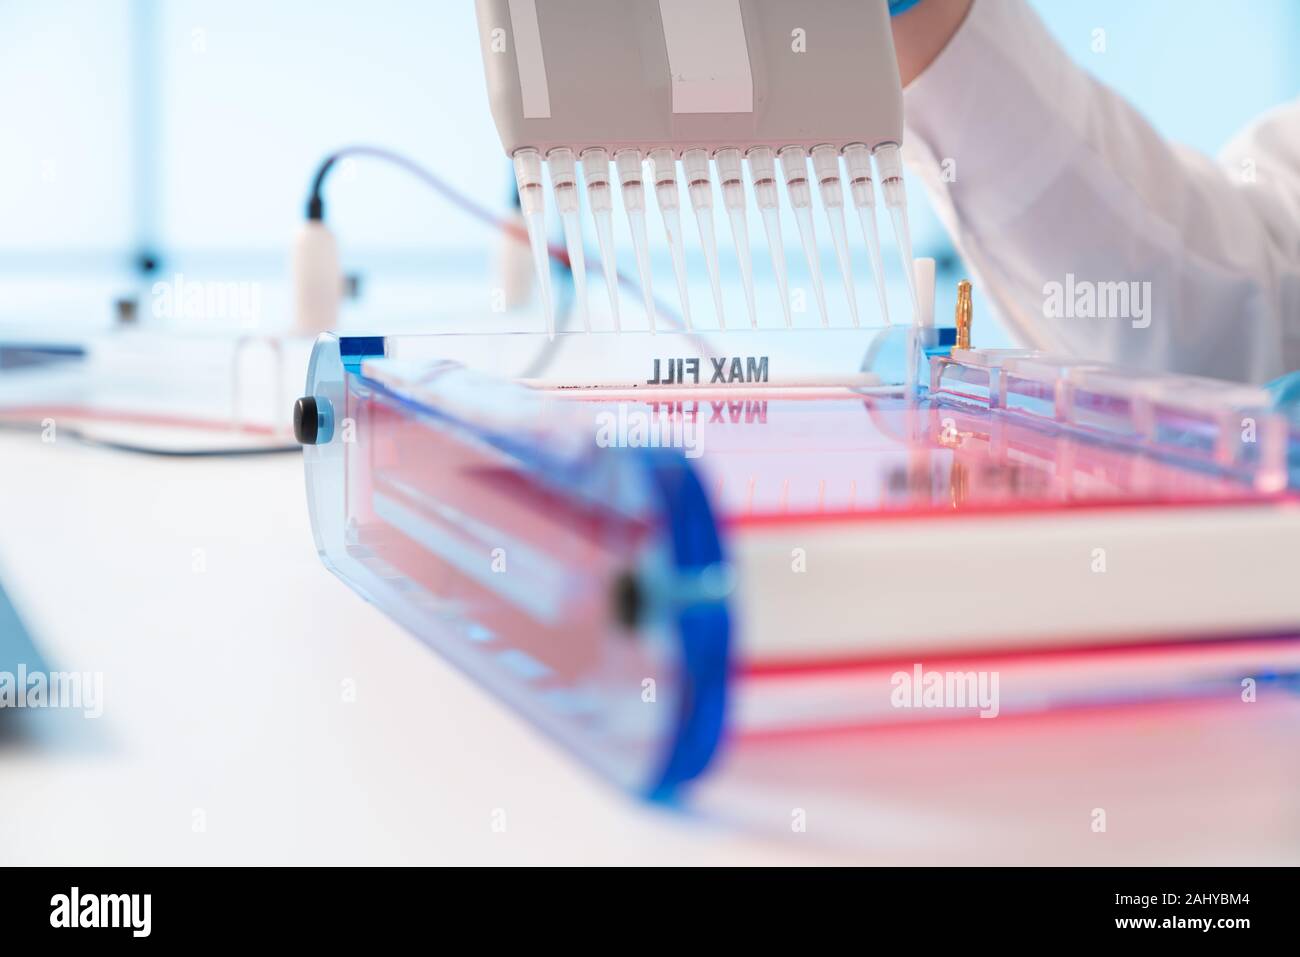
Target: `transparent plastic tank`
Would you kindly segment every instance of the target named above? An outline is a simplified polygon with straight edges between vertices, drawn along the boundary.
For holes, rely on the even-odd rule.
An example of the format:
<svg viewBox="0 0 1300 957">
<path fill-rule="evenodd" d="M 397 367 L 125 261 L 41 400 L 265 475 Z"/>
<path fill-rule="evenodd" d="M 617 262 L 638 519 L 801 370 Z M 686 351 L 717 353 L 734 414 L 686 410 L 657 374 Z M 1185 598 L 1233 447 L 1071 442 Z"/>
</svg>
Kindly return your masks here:
<svg viewBox="0 0 1300 957">
<path fill-rule="evenodd" d="M 1031 350 L 1001 349 L 952 349 L 950 354 L 930 358 L 930 393 L 937 398 L 999 411 L 1161 457 L 1239 478 L 1262 491 L 1278 491 L 1288 486 L 1288 458 L 1291 441 L 1286 417 L 1272 406 L 1269 394 L 1263 388 L 1191 376 L 1147 374 L 1074 357 L 1055 357 Z"/>
<path fill-rule="evenodd" d="M 590 426 L 550 407 L 541 395 L 447 362 L 385 362 L 385 339 L 321 337 L 314 350 L 297 422 L 304 447 L 308 503 L 317 550 L 334 574 L 618 784 L 651 795 L 665 795 L 707 765 L 720 732 L 729 628 L 726 606 L 700 593 L 678 602 L 658 598 L 709 576 L 723 559 L 706 498 L 681 455 L 647 449 L 599 447 Z"/>
<path fill-rule="evenodd" d="M 1235 706 L 1242 676 L 1300 671 L 1300 609 L 1287 562 L 1300 527 L 1295 498 L 1183 460 L 1141 454 L 1121 443 L 1096 441 L 999 409 L 836 386 L 718 392 L 573 390 L 573 378 L 533 388 L 494 373 L 508 347 L 477 336 L 320 337 L 294 421 L 304 454 L 313 535 L 324 563 L 347 584 L 559 744 L 619 786 L 775 832 L 789 828 L 791 808 L 804 808 L 831 845 L 862 840 L 875 853 L 888 832 L 864 834 L 861 808 L 891 786 L 934 797 L 934 761 L 999 759 L 1019 773 L 1016 788 L 985 774 L 987 807 L 1015 807 L 1018 822 L 1076 771 L 1091 781 L 1097 769 L 1060 756 L 1062 735 L 1101 754 L 1145 739 L 1134 731 L 1166 704 L 1179 707 L 1153 747 L 1162 753 L 1174 739 L 1193 743 L 1187 766 L 1222 774 L 1222 736 L 1170 735 L 1194 716 L 1219 728 L 1228 714 L 1252 722 L 1234 748 L 1256 740 L 1269 705 Z M 978 703 L 936 715 L 898 707 L 891 693 L 895 674 L 937 654 L 955 671 L 1000 675 L 999 713 L 1021 720 L 984 722 Z M 1226 409 L 1249 410 L 1256 396 L 1226 384 L 1172 380 L 1136 390 L 1153 406 L 1156 428 L 1221 421 Z M 1112 554 L 1168 563 L 1166 576 L 1075 574 L 1096 540 L 1099 521 Z M 753 346 L 820 336 L 841 359 L 872 339 L 866 330 L 736 331 Z M 631 443 L 622 428 L 637 416 L 689 434 L 689 442 Z M 588 350 L 637 337 L 569 332 L 568 344 Z M 1287 694 L 1275 706 L 1291 708 L 1278 740 L 1289 755 L 1299 705 Z M 640 339 L 674 356 L 687 334 Z M 792 550 L 811 543 L 807 574 L 791 574 Z M 964 350 L 944 361 L 987 370 L 1001 360 L 978 361 Z M 1195 526 L 1168 546 L 1171 515 Z M 1093 738 L 1105 713 L 1114 709 L 1112 737 Z M 544 336 L 534 332 L 499 339 L 535 346 Z M 964 796 L 939 816 L 944 822 L 967 806 Z M 896 345 L 909 330 L 877 331 Z"/>
</svg>

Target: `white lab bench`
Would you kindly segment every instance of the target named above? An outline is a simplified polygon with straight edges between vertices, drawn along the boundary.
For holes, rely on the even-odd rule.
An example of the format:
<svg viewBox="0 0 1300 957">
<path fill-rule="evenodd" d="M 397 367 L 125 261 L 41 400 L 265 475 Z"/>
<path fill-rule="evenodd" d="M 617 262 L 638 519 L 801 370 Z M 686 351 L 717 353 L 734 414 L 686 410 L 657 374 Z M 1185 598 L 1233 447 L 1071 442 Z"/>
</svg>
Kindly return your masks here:
<svg viewBox="0 0 1300 957">
<path fill-rule="evenodd" d="M 311 542 L 299 455 L 228 459 L 163 459 L 87 447 L 67 438 L 43 444 L 38 433 L 2 433 L 0 442 L 0 579 L 52 669 L 104 672 L 104 717 L 60 722 L 74 732 L 52 745 L 0 749 L 0 864 L 454 863 L 733 864 L 831 862 L 845 859 L 806 837 L 756 838 L 647 805 L 616 792 L 366 603 L 324 569 Z"/>
<path fill-rule="evenodd" d="M 788 863 L 1295 863 L 1300 856 L 1300 750 L 1293 748 L 1296 706 L 1254 729 L 1237 717 L 1148 718 L 1124 714 L 1005 727 L 1007 746 L 986 756 L 953 743 L 946 751 L 914 747 L 905 735 L 843 760 L 824 810 L 854 824 L 850 851 L 837 833 L 749 832 L 639 802 L 615 791 L 328 574 L 311 545 L 300 458 L 166 459 L 104 450 L 65 439 L 43 444 L 38 433 L 0 432 L 0 579 L 52 669 L 104 672 L 104 716 L 96 721 L 73 716 L 53 745 L 0 748 L 0 864 L 456 863 L 737 864 Z M 801 768 L 826 765 L 825 747 L 796 744 L 752 775 L 756 786 L 804 779 Z M 1088 813 L 1098 803 L 1111 808 L 1111 834 L 1091 836 Z M 712 807 L 742 807 L 750 795 L 733 791 Z"/>
</svg>

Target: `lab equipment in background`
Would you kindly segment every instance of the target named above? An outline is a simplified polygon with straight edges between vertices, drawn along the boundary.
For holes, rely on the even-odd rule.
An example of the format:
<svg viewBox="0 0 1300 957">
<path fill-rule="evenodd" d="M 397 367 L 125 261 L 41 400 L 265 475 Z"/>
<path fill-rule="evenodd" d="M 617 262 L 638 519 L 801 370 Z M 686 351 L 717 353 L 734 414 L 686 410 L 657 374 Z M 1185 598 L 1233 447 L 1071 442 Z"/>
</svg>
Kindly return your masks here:
<svg viewBox="0 0 1300 957">
<path fill-rule="evenodd" d="M 293 451 L 291 420 L 284 407 L 285 391 L 306 366 L 311 349 L 311 339 L 254 333 L 212 333 L 158 329 L 143 325 L 78 336 L 75 354 L 64 355 L 59 361 L 25 365 L 0 375 L 0 426 L 33 430 L 48 442 L 69 437 L 120 450 L 165 455 L 241 455 Z"/>
<path fill-rule="evenodd" d="M 293 333 L 300 335 L 311 336 L 337 329 L 339 308 L 343 293 L 343 278 L 336 239 L 323 221 L 318 211 L 314 218 L 310 216 L 301 224 L 292 248 L 291 263 L 294 291 Z"/>
<path fill-rule="evenodd" d="M 609 154 L 615 158 L 652 331 L 656 330 L 644 218 L 643 159 L 648 159 L 669 245 L 683 317 L 693 324 L 681 232 L 676 162 L 683 164 L 708 268 L 718 328 L 726 328 L 717 270 L 708 160 L 712 157 L 732 221 L 752 325 L 759 325 L 743 221 L 743 180 L 737 175 L 743 153 L 766 231 L 786 323 L 791 324 L 788 282 L 781 240 L 776 169 L 778 159 L 811 274 L 822 325 L 833 324 L 823 290 L 807 163 L 812 156 L 844 283 L 849 324 L 860 323 L 843 220 L 840 156 L 848 162 L 851 190 L 867 240 L 881 308 L 879 323 L 888 323 L 873 197 L 872 159 L 899 243 L 914 315 L 919 307 L 899 149 L 902 139 L 901 91 L 886 0 L 833 0 L 811 5 L 775 0 L 615 0 L 597 5 L 537 0 L 476 0 L 492 112 L 506 153 L 514 159 L 521 194 L 530 190 L 531 238 L 540 270 L 546 259 L 541 166 L 552 159 L 566 168 L 572 154 L 580 156 L 587 180 L 606 178 Z M 545 298 L 547 331 L 553 333 L 552 304 Z"/>
<path fill-rule="evenodd" d="M 956 328 L 665 333 L 657 337 L 571 332 L 546 373 L 522 383 L 509 375 L 542 334 L 320 338 L 295 418 L 305 457 L 312 528 L 323 562 L 343 580 L 612 780 L 643 793 L 682 801 L 724 789 L 737 767 L 779 778 L 790 773 L 772 742 L 796 739 L 821 753 L 844 741 L 836 768 L 870 760 L 851 743 L 890 729 L 945 720 L 984 728 L 988 710 L 1060 721 L 1082 709 L 1180 701 L 1211 710 L 1239 703 L 1243 678 L 1280 688 L 1300 671 L 1300 597 L 1289 581 L 1300 524 L 1300 482 L 1288 489 L 1272 469 L 1280 440 L 1300 451 L 1300 437 L 1278 433 L 1274 414 L 1232 387 L 1154 376 L 1132 389 L 1089 368 L 1087 406 L 1133 425 L 1098 429 L 1006 401 L 1015 369 L 1055 395 L 1071 368 L 1043 357 L 955 349 Z M 897 698 L 898 674 L 918 683 L 930 672 L 1001 676 L 996 695 L 928 711 L 919 697 Z M 1219 456 L 1220 425 L 1246 408 L 1259 416 L 1265 448 Z M 1160 574 L 1102 574 L 1107 557 L 1129 569 L 1160 568 Z M 841 809 L 827 836 L 853 831 L 853 814 Z"/>
<path fill-rule="evenodd" d="M 336 241 L 326 224 L 325 186 L 332 171 L 343 161 L 361 158 L 383 162 L 407 173 L 462 213 L 496 231 L 499 238 L 520 242 L 527 252 L 538 251 L 528 242 L 529 230 L 546 228 L 535 214 L 543 188 L 541 167 L 525 164 L 525 178 L 533 185 L 527 190 L 515 190 L 510 211 L 503 216 L 477 203 L 420 163 L 395 151 L 366 144 L 355 144 L 337 149 L 322 160 L 313 175 L 308 195 L 305 222 L 299 233 L 292 262 L 295 310 L 293 329 L 317 331 L 336 328 L 341 290 L 347 285 L 338 266 Z M 576 266 L 581 264 L 581 281 L 585 287 L 585 261 L 579 248 L 576 259 L 564 248 L 541 245 L 542 260 L 535 265 L 543 299 L 551 301 L 550 262 L 555 261 L 572 270 L 576 286 L 580 279 Z M 510 255 L 502 279 L 507 304 L 520 292 L 509 273 L 518 263 Z M 552 171 L 562 184 L 570 183 L 564 163 Z M 553 319 L 553 312 L 548 309 L 545 314 Z"/>
<path fill-rule="evenodd" d="M 522 215 L 500 216 L 480 206 L 413 160 L 379 147 L 359 145 L 342 148 L 326 157 L 315 172 L 293 258 L 292 322 L 285 333 L 260 328 L 260 309 L 252 307 L 249 315 L 222 318 L 231 299 L 242 295 L 222 282 L 184 283 L 178 273 L 164 294 L 176 303 L 187 302 L 193 289 L 205 290 L 217 315 L 199 324 L 154 321 L 141 315 L 138 298 L 126 296 L 117 299 L 118 326 L 109 332 L 98 326 L 74 330 L 60 326 L 58 342 L 45 325 L 24 324 L 0 331 L 0 369 L 18 370 L 0 382 L 0 425 L 47 430 L 54 421 L 59 434 L 123 450 L 160 454 L 209 455 L 291 451 L 297 447 L 285 443 L 291 431 L 284 404 L 284 382 L 300 378 L 312 345 L 308 335 L 335 326 L 344 289 L 355 288 L 356 278 L 341 275 L 335 238 L 325 225 L 324 184 L 341 160 L 359 157 L 381 160 L 405 170 L 463 212 L 498 231 L 499 236 L 527 258 L 531 252 Z M 547 255 L 582 284 L 582 251 L 550 247 Z M 528 358 L 525 367 L 550 362 L 550 350 L 543 348 Z M 570 187 L 562 163 L 551 168 L 560 177 L 561 197 Z M 615 280 L 635 287 L 614 270 L 611 238 L 607 264 Z M 596 201 L 592 212 L 608 225 L 609 209 Z M 617 326 L 617 297 L 614 283 L 609 283 L 612 305 Z M 532 266 L 525 262 L 524 289 L 530 284 Z M 506 304 L 514 293 L 506 275 Z M 576 288 L 574 300 L 586 299 Z"/>
<path fill-rule="evenodd" d="M 1139 450 L 1144 454 L 1197 465 L 1230 474 L 1263 491 L 1278 491 L 1288 486 L 1291 439 L 1288 419 L 1263 388 L 1192 376 L 1141 374 L 1074 357 L 1054 357 L 1032 350 L 979 350 L 957 347 L 946 357 L 931 364 L 930 392 L 947 401 L 1010 413 L 1021 419 L 1036 420 L 1052 428 Z"/>
</svg>

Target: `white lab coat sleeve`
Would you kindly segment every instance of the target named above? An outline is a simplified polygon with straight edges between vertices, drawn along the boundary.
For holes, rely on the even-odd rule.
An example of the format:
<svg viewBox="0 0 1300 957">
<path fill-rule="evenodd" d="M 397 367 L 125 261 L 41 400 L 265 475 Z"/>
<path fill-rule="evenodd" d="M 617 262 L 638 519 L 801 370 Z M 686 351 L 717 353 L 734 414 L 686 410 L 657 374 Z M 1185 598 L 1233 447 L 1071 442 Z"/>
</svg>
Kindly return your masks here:
<svg viewBox="0 0 1300 957">
<path fill-rule="evenodd" d="M 906 154 L 911 171 L 922 179 L 979 289 L 1018 340 L 1030 346 L 1103 359 L 1142 369 L 1176 371 L 1258 382 L 1300 367 L 1300 100 L 1264 116 L 1216 161 L 1163 139 L 1129 104 L 1074 63 L 1023 0 L 976 0 L 969 17 L 934 63 L 905 90 Z"/>
</svg>

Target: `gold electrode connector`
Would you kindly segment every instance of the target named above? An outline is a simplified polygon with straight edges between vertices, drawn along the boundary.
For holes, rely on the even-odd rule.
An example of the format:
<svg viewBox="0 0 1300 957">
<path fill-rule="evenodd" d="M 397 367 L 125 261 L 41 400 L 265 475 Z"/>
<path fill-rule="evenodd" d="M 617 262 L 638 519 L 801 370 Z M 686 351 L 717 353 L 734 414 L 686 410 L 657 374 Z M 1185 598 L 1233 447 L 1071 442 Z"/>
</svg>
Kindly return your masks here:
<svg viewBox="0 0 1300 957">
<path fill-rule="evenodd" d="M 972 285 L 969 280 L 963 280 L 958 283 L 958 295 L 955 314 L 956 336 L 955 349 L 969 350 L 971 346 L 971 328 L 973 316 Z"/>
</svg>

